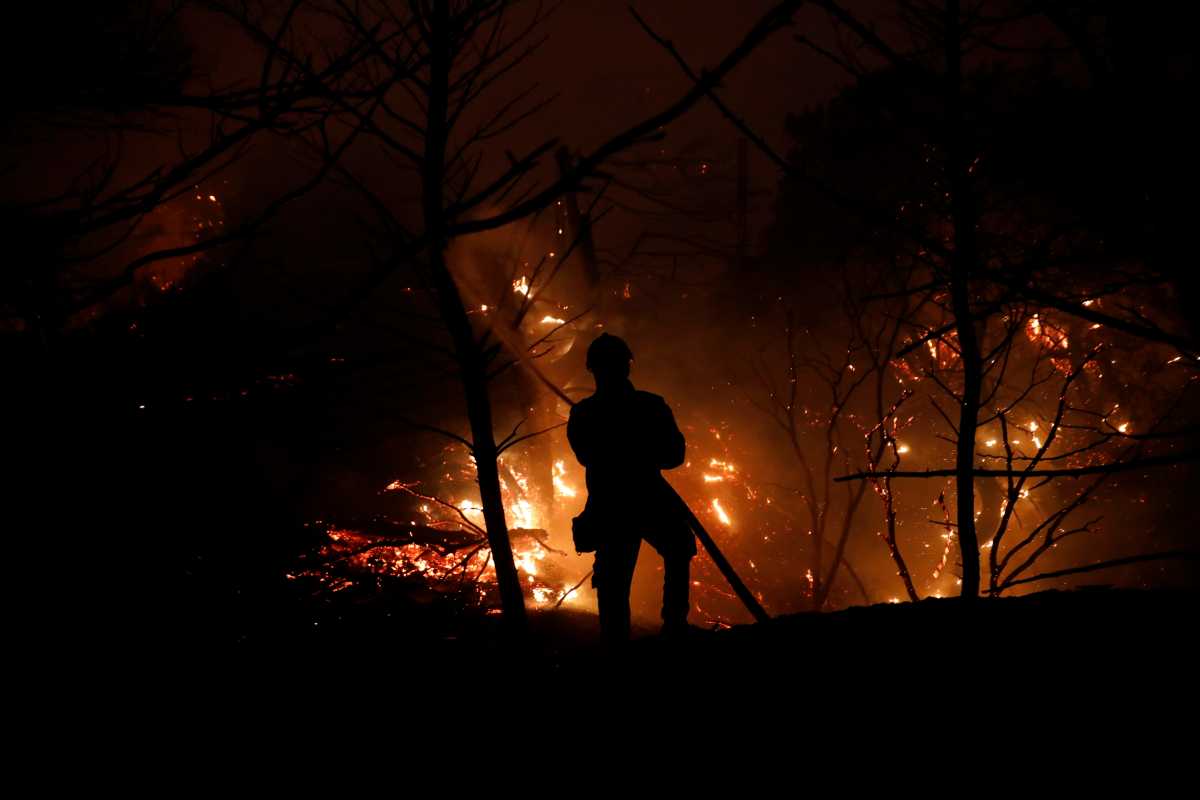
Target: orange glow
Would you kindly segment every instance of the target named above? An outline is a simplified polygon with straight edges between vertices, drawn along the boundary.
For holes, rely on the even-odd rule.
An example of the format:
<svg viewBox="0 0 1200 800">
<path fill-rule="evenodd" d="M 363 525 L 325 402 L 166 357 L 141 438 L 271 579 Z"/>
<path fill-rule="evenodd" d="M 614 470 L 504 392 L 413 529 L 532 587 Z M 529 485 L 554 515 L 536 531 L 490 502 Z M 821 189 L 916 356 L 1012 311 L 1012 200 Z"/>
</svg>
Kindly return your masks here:
<svg viewBox="0 0 1200 800">
<path fill-rule="evenodd" d="M 565 481 L 566 469 L 564 460 L 556 460 L 553 466 L 553 483 L 556 494 L 565 497 L 573 498 L 577 496 L 577 491 Z"/>
<path fill-rule="evenodd" d="M 1067 350 L 1070 344 L 1068 336 L 1064 330 L 1042 319 L 1040 315 L 1034 314 L 1027 323 L 1026 332 L 1027 338 L 1032 342 L 1036 343 L 1049 350 Z"/>
</svg>

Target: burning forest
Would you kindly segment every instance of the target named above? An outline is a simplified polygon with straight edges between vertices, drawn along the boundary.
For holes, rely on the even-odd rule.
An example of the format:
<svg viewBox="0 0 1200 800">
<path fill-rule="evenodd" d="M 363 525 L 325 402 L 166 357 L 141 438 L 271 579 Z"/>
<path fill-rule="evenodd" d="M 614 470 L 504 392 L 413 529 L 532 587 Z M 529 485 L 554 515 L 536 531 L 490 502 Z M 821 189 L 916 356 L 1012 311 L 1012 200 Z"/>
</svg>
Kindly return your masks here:
<svg viewBox="0 0 1200 800">
<path fill-rule="evenodd" d="M 321 647 L 316 629 L 445 645 L 465 639 L 519 643 L 554 620 L 590 643 L 629 595 L 634 639 L 655 639 L 684 587 L 688 646 L 732 654 L 787 635 L 781 619 L 815 637 L 825 619 L 887 620 L 928 633 L 940 608 L 984 616 L 1070 597 L 1195 597 L 1199 515 L 1189 493 L 1200 461 L 1200 339 L 1189 238 L 1193 124 L 1178 111 L 1194 80 L 1191 52 L 1175 40 L 1189 13 L 1161 3 L 1162 17 L 1097 2 L 734 3 L 700 20 L 683 3 L 545 4 L 530 0 L 231 3 L 219 2 L 129 2 L 85 12 L 55 44 L 59 67 L 21 86 L 7 119 L 3 225 L 12 246 L 0 332 L 16 376 L 10 386 L 29 565 L 68 565 L 56 602 L 74 616 L 142 619 L 184 642 Z M 699 543 L 688 568 L 654 536 L 664 525 Z M 637 569 L 622 587 L 614 547 L 632 537 Z M 599 368 L 592 347 L 616 340 L 633 356 Z M 582 448 L 583 419 L 625 413 Z M 577 551 L 588 525 L 603 527 L 600 549 Z M 683 459 L 660 443 L 682 434 Z"/>
</svg>

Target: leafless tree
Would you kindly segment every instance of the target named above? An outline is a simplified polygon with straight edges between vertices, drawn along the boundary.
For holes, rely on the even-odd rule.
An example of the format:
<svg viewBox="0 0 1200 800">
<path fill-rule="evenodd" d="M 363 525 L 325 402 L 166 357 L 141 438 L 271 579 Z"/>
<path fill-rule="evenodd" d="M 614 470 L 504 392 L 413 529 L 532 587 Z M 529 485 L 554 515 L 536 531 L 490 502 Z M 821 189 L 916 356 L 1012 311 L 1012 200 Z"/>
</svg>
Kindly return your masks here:
<svg viewBox="0 0 1200 800">
<path fill-rule="evenodd" d="M 524 601 L 510 546 L 497 465 L 501 451 L 537 431 L 522 432 L 520 423 L 507 437 L 496 439 L 491 384 L 505 352 L 527 367 L 529 354 L 511 345 L 511 325 L 495 325 L 479 312 L 482 305 L 467 297 L 447 252 L 461 238 L 499 229 L 546 209 L 568 192 L 581 190 L 613 156 L 663 135 L 662 128 L 698 101 L 767 37 L 788 23 L 798 2 L 782 2 L 768 12 L 709 73 L 658 112 L 631 125 L 549 178 L 538 168 L 559 144 L 553 137 L 498 164 L 486 158 L 484 148 L 539 111 L 547 104 L 532 87 L 504 97 L 503 80 L 535 53 L 547 11 L 541 4 L 499 0 L 389 2 L 337 0 L 313 8 L 348 49 L 371 54 L 358 69 L 343 80 L 324 82 L 302 49 L 271 34 L 272 27 L 236 8 L 228 10 L 260 44 L 272 48 L 277 62 L 321 86 L 345 132 L 335 136 L 325 129 L 303 133 L 310 149 L 329 164 L 338 179 L 358 192 L 375 212 L 386 249 L 366 276 L 330 313 L 331 320 L 347 316 L 394 274 L 406 269 L 421 282 L 451 340 L 446 352 L 461 379 L 469 434 L 437 428 L 472 452 L 477 472 L 485 526 L 496 570 L 504 615 L 513 632 L 523 629 Z M 363 167 L 326 140 L 345 141 L 348 131 L 360 132 L 366 145 L 380 152 L 394 171 Z M 402 180 L 418 188 L 418 197 L 397 199 L 391 188 Z"/>
<path fill-rule="evenodd" d="M 881 74 L 890 76 L 892 90 L 874 94 L 883 113 L 920 134 L 930 170 L 930 191 L 910 208 L 885 208 L 853 188 L 834 185 L 776 153 L 715 90 L 708 95 L 728 119 L 790 176 L 806 181 L 835 204 L 895 238 L 904 257 L 921 266 L 927 278 L 911 291 L 922 311 L 912 317 L 911 341 L 898 352 L 901 357 L 928 345 L 933 353 L 927 376 L 952 398 L 954 409 L 942 413 L 954 444 L 955 468 L 922 472 L 875 468 L 848 477 L 891 482 L 908 477 L 952 477 L 955 489 L 954 535 L 959 542 L 963 596 L 976 597 L 981 587 L 980 546 L 975 517 L 977 480 L 985 476 L 1008 477 L 1015 471 L 980 468 L 977 441 L 982 425 L 999 420 L 991 406 L 1001 392 L 1012 388 L 1004 377 L 1021 323 L 1049 312 L 1068 316 L 1093 326 L 1173 348 L 1188 370 L 1195 367 L 1196 341 L 1135 299 L 1141 289 L 1167 281 L 1161 270 L 1144 263 L 1129 271 L 1088 244 L 1095 238 L 1077 218 L 1013 219 L 1009 198 L 988 186 L 1004 180 L 979 159 L 997 154 L 980 123 L 980 102 L 972 93 L 973 68 L 985 54 L 1013 50 L 1007 40 L 1014 26 L 1044 24 L 1052 43 L 1014 51 L 1046 53 L 1079 46 L 1081 30 L 1073 16 L 1054 3 L 905 2 L 896 7 L 897 15 L 884 29 L 834 0 L 814 2 L 834 25 L 835 43 L 831 47 L 804 36 L 796 40 L 864 83 Z M 1136 458 L 1089 466 L 1036 470 L 1037 478 L 1094 474 L 1193 459 L 1194 451 Z M 690 77 L 697 74 L 670 42 L 651 32 Z M 1076 264 L 1103 265 L 1103 280 L 1085 279 Z M 1026 395 L 1048 378 L 1041 376 L 1025 387 Z"/>
</svg>

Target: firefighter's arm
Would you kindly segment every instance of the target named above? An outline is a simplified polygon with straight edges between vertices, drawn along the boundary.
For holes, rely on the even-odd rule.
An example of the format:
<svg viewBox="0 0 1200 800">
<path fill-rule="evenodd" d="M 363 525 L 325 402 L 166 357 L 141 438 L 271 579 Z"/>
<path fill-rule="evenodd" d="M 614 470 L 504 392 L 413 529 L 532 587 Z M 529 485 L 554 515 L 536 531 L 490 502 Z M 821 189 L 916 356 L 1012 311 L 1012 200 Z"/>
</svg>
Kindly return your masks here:
<svg viewBox="0 0 1200 800">
<path fill-rule="evenodd" d="M 660 469 L 672 469 L 684 464 L 686 456 L 686 444 L 684 436 L 678 427 L 669 406 L 664 400 L 660 400 L 660 412 L 661 417 L 658 427 L 658 453 Z"/>
<path fill-rule="evenodd" d="M 568 441 L 579 463 L 585 467 L 589 466 L 591 454 L 583 424 L 580 419 L 581 415 L 576 413 L 578 407 L 572 407 L 568 420 L 567 429 L 567 435 Z"/>
</svg>

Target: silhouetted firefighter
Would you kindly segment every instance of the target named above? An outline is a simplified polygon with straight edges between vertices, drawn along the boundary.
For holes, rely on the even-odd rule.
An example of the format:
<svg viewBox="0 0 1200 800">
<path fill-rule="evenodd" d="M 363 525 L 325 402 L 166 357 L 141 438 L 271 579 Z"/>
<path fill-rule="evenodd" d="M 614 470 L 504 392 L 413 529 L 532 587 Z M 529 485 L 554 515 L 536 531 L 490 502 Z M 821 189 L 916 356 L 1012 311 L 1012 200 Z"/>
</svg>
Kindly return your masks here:
<svg viewBox="0 0 1200 800">
<path fill-rule="evenodd" d="M 593 584 L 597 590 L 602 634 L 610 645 L 628 640 L 630 624 L 629 592 L 642 538 L 651 544 L 664 558 L 663 634 L 682 634 L 687 628 L 690 559 L 696 554 L 695 540 L 678 501 L 659 472 L 680 466 L 685 460 L 685 441 L 666 402 L 658 395 L 636 390 L 629 379 L 632 352 L 621 338 L 603 333 L 588 348 L 586 365 L 595 378 L 596 392 L 572 407 L 567 429 L 568 440 L 579 462 L 586 468 L 587 504 L 574 525 L 576 550 L 596 553 Z"/>
</svg>

